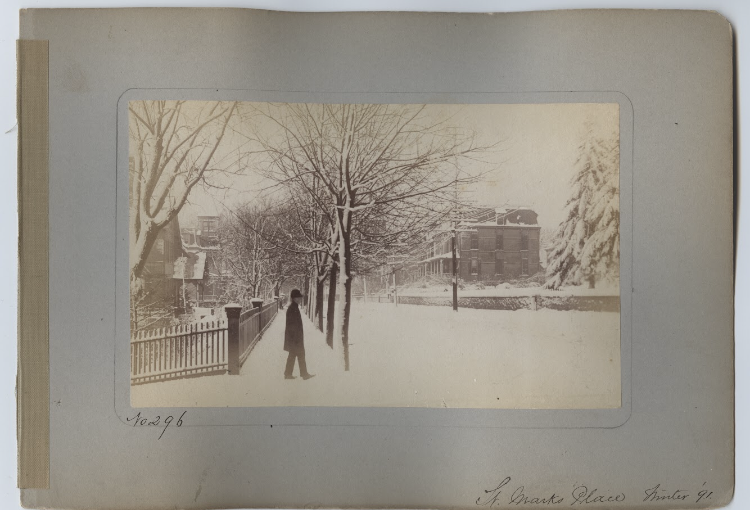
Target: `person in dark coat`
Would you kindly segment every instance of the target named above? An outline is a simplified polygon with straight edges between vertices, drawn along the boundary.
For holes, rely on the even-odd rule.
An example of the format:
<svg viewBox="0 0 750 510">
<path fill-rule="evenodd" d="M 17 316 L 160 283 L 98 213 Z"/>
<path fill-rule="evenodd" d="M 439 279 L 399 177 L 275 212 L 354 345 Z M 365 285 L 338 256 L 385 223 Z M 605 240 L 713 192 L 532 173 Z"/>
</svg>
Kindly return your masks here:
<svg viewBox="0 0 750 510">
<path fill-rule="evenodd" d="M 293 289 L 290 295 L 291 302 L 287 309 L 286 316 L 286 325 L 284 343 L 284 349 L 288 354 L 285 371 L 285 379 L 294 379 L 293 372 L 295 360 L 298 360 L 299 364 L 300 376 L 305 380 L 315 376 L 308 373 L 305 358 L 303 325 L 299 305 L 304 297 L 298 289 Z"/>
</svg>

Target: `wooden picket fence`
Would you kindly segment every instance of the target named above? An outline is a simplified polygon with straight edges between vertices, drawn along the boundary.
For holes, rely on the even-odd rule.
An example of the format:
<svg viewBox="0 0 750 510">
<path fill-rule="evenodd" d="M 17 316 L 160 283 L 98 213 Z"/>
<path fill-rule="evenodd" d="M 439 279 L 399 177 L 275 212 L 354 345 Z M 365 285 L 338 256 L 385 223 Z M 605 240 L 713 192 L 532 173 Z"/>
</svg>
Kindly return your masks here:
<svg viewBox="0 0 750 510">
<path fill-rule="evenodd" d="M 239 373 L 239 369 L 278 312 L 279 306 L 278 301 L 271 301 L 263 306 L 249 309 L 240 313 L 238 306 L 231 315 L 227 310 L 227 317 L 201 321 L 189 324 L 137 332 L 131 339 L 131 385 L 167 380 L 216 374 Z"/>
<path fill-rule="evenodd" d="M 228 366 L 228 335 L 226 319 L 215 320 L 138 332 L 131 340 L 131 383 L 137 384 L 161 380 L 204 375 L 215 373 L 226 373 Z"/>
</svg>

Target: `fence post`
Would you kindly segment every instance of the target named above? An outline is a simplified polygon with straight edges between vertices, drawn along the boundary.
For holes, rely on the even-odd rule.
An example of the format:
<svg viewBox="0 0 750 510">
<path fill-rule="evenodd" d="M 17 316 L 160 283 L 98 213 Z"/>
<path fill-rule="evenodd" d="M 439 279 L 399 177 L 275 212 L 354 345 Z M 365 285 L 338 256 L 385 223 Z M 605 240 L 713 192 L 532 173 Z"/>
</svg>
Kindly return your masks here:
<svg viewBox="0 0 750 510">
<path fill-rule="evenodd" d="M 263 328 L 262 319 L 262 310 L 263 300 L 260 298 L 253 298 L 251 301 L 252 306 L 258 310 L 257 316 L 258 318 L 258 334 L 260 334 Z"/>
<path fill-rule="evenodd" d="M 239 333 L 239 318 L 242 308 L 239 304 L 229 304 L 224 307 L 227 318 L 227 332 L 228 336 L 227 351 L 228 374 L 232 375 L 239 375 L 240 370 Z"/>
<path fill-rule="evenodd" d="M 535 311 L 538 310 L 539 306 L 539 295 L 535 293 L 532 297 L 531 302 L 531 310 Z"/>
</svg>

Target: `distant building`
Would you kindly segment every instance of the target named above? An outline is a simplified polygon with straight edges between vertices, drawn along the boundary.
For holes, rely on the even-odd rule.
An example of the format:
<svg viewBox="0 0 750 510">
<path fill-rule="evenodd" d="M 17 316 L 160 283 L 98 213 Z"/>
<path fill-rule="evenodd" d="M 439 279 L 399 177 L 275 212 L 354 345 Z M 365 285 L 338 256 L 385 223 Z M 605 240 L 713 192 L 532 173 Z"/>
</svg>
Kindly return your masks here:
<svg viewBox="0 0 750 510">
<path fill-rule="evenodd" d="M 501 281 L 530 276 L 540 271 L 540 228 L 537 221 L 537 213 L 525 205 L 499 208 L 480 208 L 473 214 L 458 221 L 456 226 L 457 236 L 456 256 L 458 265 L 458 277 L 466 281 L 490 280 Z M 452 226 L 446 225 L 441 231 L 435 233 L 414 252 L 416 260 L 409 268 L 414 277 L 422 277 L 432 275 L 453 275 L 452 254 Z"/>
<path fill-rule="evenodd" d="M 192 306 L 203 306 L 204 287 L 208 279 L 208 272 L 206 266 L 206 252 L 196 252 L 185 251 L 184 262 L 175 264 L 173 275 L 173 279 L 185 287 L 178 297 L 180 302 L 185 301 L 186 310 Z"/>
<path fill-rule="evenodd" d="M 178 280 L 185 278 L 189 295 L 188 299 L 197 306 L 206 307 L 216 306 L 219 302 L 223 291 L 223 281 L 225 277 L 225 272 L 220 259 L 220 245 L 218 235 L 219 216 L 214 215 L 197 216 L 197 223 L 196 227 L 181 229 L 182 245 L 187 257 L 185 272 L 175 271 L 174 278 Z"/>
<path fill-rule="evenodd" d="M 160 230 L 149 252 L 142 272 L 143 286 L 143 292 L 134 309 L 135 328 L 158 327 L 167 325 L 181 305 L 179 297 L 180 283 L 173 279 L 174 268 L 182 254 L 182 246 L 178 219 L 175 217 Z"/>
</svg>

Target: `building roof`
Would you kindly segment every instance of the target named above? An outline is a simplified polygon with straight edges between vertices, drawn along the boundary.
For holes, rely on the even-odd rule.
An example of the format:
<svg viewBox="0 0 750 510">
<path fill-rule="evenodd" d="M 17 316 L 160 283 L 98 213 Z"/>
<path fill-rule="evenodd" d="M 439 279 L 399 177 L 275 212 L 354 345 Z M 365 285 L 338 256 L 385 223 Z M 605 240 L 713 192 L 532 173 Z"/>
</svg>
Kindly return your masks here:
<svg viewBox="0 0 750 510">
<path fill-rule="evenodd" d="M 534 224 L 519 223 L 515 223 L 509 218 L 507 223 L 503 225 L 499 225 L 498 223 L 494 222 L 476 223 L 469 225 L 472 229 L 478 227 L 511 227 L 515 228 L 522 227 L 527 227 L 540 228 L 538 224 L 534 223 Z M 471 230 L 470 228 L 466 230 Z"/>
<path fill-rule="evenodd" d="M 511 211 L 524 210 L 532 210 L 532 208 L 526 205 L 504 205 L 506 206 L 499 207 L 495 209 L 496 213 L 501 214 L 506 213 Z"/>
<path fill-rule="evenodd" d="M 463 213 L 459 220 L 459 225 L 471 228 L 478 225 L 488 226 L 489 225 L 500 225 L 506 223 L 522 225 L 537 225 L 536 218 L 537 214 L 530 206 L 524 205 L 504 205 L 500 207 L 483 206 L 477 207 Z M 534 219 L 533 222 L 528 222 L 532 215 Z"/>
<path fill-rule="evenodd" d="M 497 209 L 496 223 L 498 224 L 531 225 L 536 227 L 538 225 L 537 218 L 537 213 L 527 206 L 507 206 L 502 209 Z"/>
</svg>

